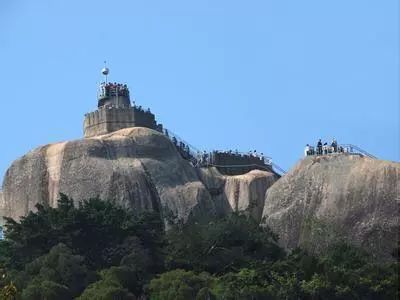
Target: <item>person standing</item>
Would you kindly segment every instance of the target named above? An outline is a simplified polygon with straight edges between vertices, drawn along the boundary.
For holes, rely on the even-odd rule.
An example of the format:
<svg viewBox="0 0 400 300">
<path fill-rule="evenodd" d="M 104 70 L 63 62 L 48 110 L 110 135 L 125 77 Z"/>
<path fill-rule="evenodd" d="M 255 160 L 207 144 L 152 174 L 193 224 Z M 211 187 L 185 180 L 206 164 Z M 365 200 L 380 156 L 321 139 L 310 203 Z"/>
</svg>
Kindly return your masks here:
<svg viewBox="0 0 400 300">
<path fill-rule="evenodd" d="M 304 155 L 306 156 L 310 155 L 310 146 L 311 145 L 307 144 L 304 150 Z"/>
<path fill-rule="evenodd" d="M 338 146 L 337 142 L 335 138 L 333 138 L 331 145 L 332 149 L 333 147 L 333 151 L 335 154 L 338 150 Z"/>
<path fill-rule="evenodd" d="M 322 143 L 321 139 L 319 139 L 317 145 L 317 153 L 318 155 L 322 155 Z"/>
</svg>

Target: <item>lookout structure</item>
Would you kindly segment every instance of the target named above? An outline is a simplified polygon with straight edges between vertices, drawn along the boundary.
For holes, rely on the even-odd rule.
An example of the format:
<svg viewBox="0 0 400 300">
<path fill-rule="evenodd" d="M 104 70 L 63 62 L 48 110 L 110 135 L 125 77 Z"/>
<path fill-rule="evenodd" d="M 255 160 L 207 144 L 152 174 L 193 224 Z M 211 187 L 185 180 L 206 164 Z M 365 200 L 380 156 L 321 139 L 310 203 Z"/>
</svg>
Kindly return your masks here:
<svg viewBox="0 0 400 300">
<path fill-rule="evenodd" d="M 84 137 L 87 138 L 113 132 L 124 128 L 135 127 L 145 127 L 162 132 L 162 125 L 157 123 L 155 119 L 155 115 L 148 109 L 144 110 L 141 106 L 131 105 L 129 89 L 126 84 L 107 82 L 109 71 L 110 70 L 106 67 L 102 69 L 102 73 L 105 77 L 105 81 L 100 84 L 97 99 L 98 97 L 98 109 L 92 112 L 85 114 L 84 123 Z"/>
<path fill-rule="evenodd" d="M 267 157 L 262 154 L 256 154 L 256 151 L 248 153 L 242 153 L 230 151 L 222 151 L 202 152 L 196 149 L 160 124 L 156 122 L 155 116 L 149 109 L 145 110 L 140 106 L 135 105 L 131 105 L 129 87 L 125 84 L 108 82 L 109 69 L 105 66 L 101 71 L 105 78 L 98 89 L 98 107 L 95 111 L 85 114 L 84 125 L 84 137 L 89 138 L 106 134 L 126 128 L 135 127 L 146 127 L 162 133 L 170 139 L 173 143 L 182 157 L 192 163 L 193 166 L 200 167 L 216 167 L 222 174 L 229 175 L 237 175 L 244 174 L 252 170 L 257 169 L 272 172 L 279 176 L 286 172 L 279 168 L 280 174 L 273 169 L 276 165 L 272 163 L 271 158 Z"/>
</svg>

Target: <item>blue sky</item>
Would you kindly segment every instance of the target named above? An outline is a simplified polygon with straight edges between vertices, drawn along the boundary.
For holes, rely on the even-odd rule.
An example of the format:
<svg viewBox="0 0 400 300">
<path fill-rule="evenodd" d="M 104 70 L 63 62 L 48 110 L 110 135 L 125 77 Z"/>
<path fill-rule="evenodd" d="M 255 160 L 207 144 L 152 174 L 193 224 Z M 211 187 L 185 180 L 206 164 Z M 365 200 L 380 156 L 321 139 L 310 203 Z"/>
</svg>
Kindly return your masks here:
<svg viewBox="0 0 400 300">
<path fill-rule="evenodd" d="M 0 85 L 0 125 L 2 129 L 0 165 L 0 180 L 12 161 L 37 146 L 59 141 L 81 138 L 84 113 L 96 109 L 96 87 L 101 79 L 100 70 L 106 58 L 111 69 L 110 80 L 127 82 L 137 103 L 152 110 L 166 127 L 201 149 L 237 149 L 245 151 L 256 149 L 271 156 L 276 163 L 288 170 L 301 157 L 306 143 L 314 143 L 319 138 L 329 141 L 335 136 L 339 143 L 353 143 L 383 159 L 399 161 L 399 80 L 399 0 L 334 0 L 192 1 L 107 1 L 1 0 L 0 5 L 0 46 L 1 62 Z"/>
</svg>

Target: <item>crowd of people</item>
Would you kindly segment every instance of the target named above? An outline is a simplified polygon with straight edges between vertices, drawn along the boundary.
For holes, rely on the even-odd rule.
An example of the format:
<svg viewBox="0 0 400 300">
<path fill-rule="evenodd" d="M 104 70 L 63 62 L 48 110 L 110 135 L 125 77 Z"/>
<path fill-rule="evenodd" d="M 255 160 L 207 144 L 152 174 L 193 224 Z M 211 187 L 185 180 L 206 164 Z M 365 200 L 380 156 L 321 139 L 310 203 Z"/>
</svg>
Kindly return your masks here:
<svg viewBox="0 0 400 300">
<path fill-rule="evenodd" d="M 218 162 L 233 162 L 232 164 L 244 165 L 249 164 L 258 164 L 262 165 L 267 164 L 271 164 L 271 158 L 265 157 L 263 153 L 259 153 L 255 150 L 248 153 L 241 153 L 237 150 L 233 151 L 232 150 L 224 151 L 219 151 L 217 150 L 210 153 L 203 151 L 203 153 L 199 152 L 197 156 L 198 158 L 198 164 L 201 166 L 207 166 L 211 165 L 218 164 Z"/>
<path fill-rule="evenodd" d="M 318 155 L 325 155 L 333 153 L 340 153 L 344 152 L 344 150 L 342 146 L 338 145 L 336 139 L 333 139 L 330 145 L 326 142 L 324 144 L 320 138 L 317 143 L 316 147 L 307 144 L 304 151 L 305 155 L 305 156 Z"/>
<path fill-rule="evenodd" d="M 151 113 L 151 112 L 150 108 L 147 108 L 146 110 L 141 106 L 140 105 L 138 106 L 133 103 L 134 108 L 138 111 L 142 112 Z"/>
<path fill-rule="evenodd" d="M 188 160 L 192 162 L 194 166 L 198 164 L 198 160 L 197 159 L 192 153 L 188 144 L 186 144 L 182 141 L 178 140 L 175 136 L 170 137 L 171 140 L 183 158 Z M 168 132 L 166 129 L 167 135 L 169 138 Z"/>
<path fill-rule="evenodd" d="M 171 133 L 167 129 L 163 129 L 163 133 L 170 139 L 175 146 L 182 157 L 190 161 L 193 165 L 197 167 L 201 167 L 213 165 L 217 162 L 225 161 L 225 163 L 229 161 L 235 161 L 238 165 L 253 164 L 266 164 L 270 165 L 272 163 L 270 158 L 267 157 L 262 153 L 257 152 L 257 150 L 252 150 L 247 153 L 242 153 L 237 150 L 234 151 L 230 150 L 224 151 L 216 150 L 211 152 L 194 150 L 186 143 Z"/>
<path fill-rule="evenodd" d="M 101 95 L 105 97 L 118 96 L 124 96 L 128 97 L 129 96 L 129 92 L 128 88 L 126 84 L 122 84 L 114 82 L 115 83 L 107 83 L 103 82 L 100 86 L 100 91 Z"/>
</svg>

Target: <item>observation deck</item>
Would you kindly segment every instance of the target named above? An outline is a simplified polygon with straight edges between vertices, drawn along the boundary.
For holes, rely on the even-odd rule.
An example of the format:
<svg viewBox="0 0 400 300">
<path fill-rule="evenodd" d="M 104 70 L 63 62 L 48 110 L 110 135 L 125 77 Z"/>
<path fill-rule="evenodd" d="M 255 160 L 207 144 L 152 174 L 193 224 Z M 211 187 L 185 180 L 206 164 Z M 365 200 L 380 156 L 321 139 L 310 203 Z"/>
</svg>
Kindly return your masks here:
<svg viewBox="0 0 400 300">
<path fill-rule="evenodd" d="M 157 123 L 155 119 L 155 115 L 148 109 L 144 110 L 141 106 L 131 105 L 129 88 L 126 84 L 116 83 L 117 82 L 111 83 L 104 82 L 100 84 L 97 96 L 98 101 L 97 110 L 85 114 L 84 125 L 84 137 L 87 138 L 110 133 L 124 128 L 135 127 L 145 127 L 159 131 L 162 131 L 162 125 Z"/>
<path fill-rule="evenodd" d="M 98 95 L 98 107 L 105 107 L 112 106 L 122 108 L 132 107 L 131 106 L 128 86 L 125 84 L 115 83 L 106 83 L 104 82 L 100 84 Z"/>
</svg>

